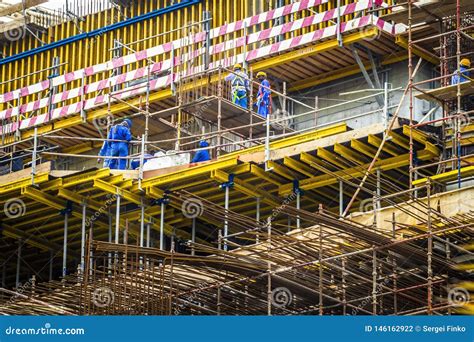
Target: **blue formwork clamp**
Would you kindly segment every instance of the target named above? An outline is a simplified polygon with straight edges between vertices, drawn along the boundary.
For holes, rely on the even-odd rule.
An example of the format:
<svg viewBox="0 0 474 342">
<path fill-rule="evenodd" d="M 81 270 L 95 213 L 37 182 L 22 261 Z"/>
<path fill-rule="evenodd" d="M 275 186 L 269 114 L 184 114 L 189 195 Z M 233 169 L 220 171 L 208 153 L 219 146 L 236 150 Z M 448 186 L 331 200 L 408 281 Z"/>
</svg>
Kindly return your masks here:
<svg viewBox="0 0 474 342">
<path fill-rule="evenodd" d="M 228 181 L 221 184 L 220 183 L 220 188 L 224 189 L 227 188 L 232 188 L 234 185 L 234 174 L 229 174 Z"/>
<path fill-rule="evenodd" d="M 301 196 L 305 193 L 304 192 L 299 186 L 299 180 L 295 179 L 293 181 L 293 193 L 298 194 Z"/>
<path fill-rule="evenodd" d="M 60 215 L 61 215 L 65 216 L 63 215 L 70 214 L 72 212 L 73 208 L 73 204 L 72 202 L 68 200 L 66 203 L 66 207 L 64 209 L 60 210 Z"/>
<path fill-rule="evenodd" d="M 156 199 L 154 202 L 155 205 L 159 205 L 164 204 L 166 205 L 170 203 L 170 198 L 168 197 L 169 191 L 167 190 L 165 190 L 162 198 Z"/>
</svg>

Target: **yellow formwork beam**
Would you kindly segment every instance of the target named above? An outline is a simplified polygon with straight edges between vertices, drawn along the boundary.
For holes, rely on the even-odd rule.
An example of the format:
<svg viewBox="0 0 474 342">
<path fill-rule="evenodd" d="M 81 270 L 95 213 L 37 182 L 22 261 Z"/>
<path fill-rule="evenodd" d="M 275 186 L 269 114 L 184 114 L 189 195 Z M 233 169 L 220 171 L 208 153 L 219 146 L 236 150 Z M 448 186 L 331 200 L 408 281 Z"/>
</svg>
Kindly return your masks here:
<svg viewBox="0 0 474 342">
<path fill-rule="evenodd" d="M 348 179 L 362 177 L 365 173 L 369 166 L 369 164 L 365 164 L 360 166 L 334 172 L 334 175 L 329 174 L 325 174 L 301 180 L 299 183 L 300 188 L 304 190 L 308 190 L 330 185 L 337 183 L 339 178 Z M 409 154 L 405 154 L 399 156 L 377 161 L 374 166 L 373 172 L 378 168 L 381 170 L 389 170 L 409 165 Z M 279 195 L 288 195 L 293 189 L 293 184 L 286 184 L 279 187 Z M 421 160 L 425 160 L 433 158 L 433 154 L 428 150 L 423 150 L 418 153 L 418 158 Z M 303 162 L 304 156 L 301 156 Z"/>
<path fill-rule="evenodd" d="M 276 141 L 270 142 L 270 149 L 273 150 L 280 149 L 291 146 L 333 135 L 345 132 L 347 131 L 347 126 L 345 123 L 341 123 L 318 129 L 306 133 L 302 133 L 288 138 L 280 139 Z M 264 145 L 259 145 L 253 147 L 242 150 L 237 151 L 224 155 L 219 158 L 220 160 L 229 158 L 234 157 L 245 154 L 258 152 L 266 150 Z"/>
<path fill-rule="evenodd" d="M 350 141 L 351 147 L 351 148 L 371 158 L 372 158 L 376 155 L 377 151 L 378 150 L 358 140 L 354 139 Z"/>
<path fill-rule="evenodd" d="M 31 177 L 27 177 L 19 180 L 14 181 L 1 185 L 0 190 L 0 194 L 4 194 L 13 191 L 21 190 L 22 188 L 26 186 L 31 185 L 32 179 Z M 34 180 L 35 184 L 40 184 L 48 181 L 49 179 L 49 172 L 46 172 L 35 175 Z"/>
<path fill-rule="evenodd" d="M 236 166 L 238 162 L 237 158 L 233 158 L 226 160 L 219 160 L 204 164 L 195 166 L 188 169 L 178 171 L 163 175 L 156 176 L 142 181 L 142 188 L 146 188 L 150 187 L 163 185 L 175 182 L 182 181 L 186 179 L 198 176 L 202 176 L 212 171 L 220 169 L 224 169 L 229 167 Z M 138 182 L 132 186 L 131 191 L 133 192 L 138 191 Z"/>
<path fill-rule="evenodd" d="M 27 244 L 31 246 L 36 247 L 42 250 L 48 251 L 49 250 L 54 251 L 61 250 L 61 246 L 41 237 L 41 236 L 29 234 L 15 227 L 10 226 L 6 224 L 2 224 L 2 234 L 11 238 L 17 239 L 21 239 Z"/>
<path fill-rule="evenodd" d="M 284 179 L 278 176 L 265 171 L 258 166 L 254 164 L 253 164 L 250 171 L 251 173 L 259 178 L 264 180 L 269 183 L 274 185 L 279 186 L 284 183 Z"/>
<path fill-rule="evenodd" d="M 80 195 L 74 192 L 70 191 L 66 189 L 59 189 L 58 194 L 58 196 L 65 199 L 80 205 L 85 204 L 86 204 L 87 207 L 97 211 L 100 211 L 103 206 L 102 204 L 89 198 Z"/>
<path fill-rule="evenodd" d="M 399 154 L 403 152 L 400 152 L 402 151 L 390 144 L 390 142 L 386 142 L 383 146 L 382 151 L 383 151 L 393 156 L 401 155 Z M 378 148 L 381 144 L 382 143 L 382 139 L 373 134 L 369 134 L 368 137 L 368 142 L 369 144 Z"/>
<path fill-rule="evenodd" d="M 440 61 L 438 57 L 415 44 L 412 45 L 412 50 L 414 54 L 428 61 L 433 64 L 438 65 Z M 395 43 L 400 46 L 408 50 L 409 46 L 407 39 L 399 35 L 395 37 Z"/>
<path fill-rule="evenodd" d="M 439 174 L 429 177 L 430 180 L 438 182 L 444 182 L 454 180 L 458 177 L 458 170 L 456 169 L 457 170 L 453 170 Z M 467 177 L 473 175 L 474 175 L 474 166 L 468 166 L 460 169 L 460 173 L 461 177 Z M 426 183 L 428 179 L 429 178 L 420 178 L 422 179 L 415 180 L 411 183 L 414 185 L 421 185 Z"/>
<path fill-rule="evenodd" d="M 65 188 L 93 181 L 97 179 L 108 177 L 110 174 L 110 170 L 107 168 L 103 168 L 105 169 L 102 169 L 90 171 L 73 176 L 69 176 L 64 178 L 63 179 L 62 187 Z"/>
<path fill-rule="evenodd" d="M 413 139 L 418 142 L 425 145 L 425 149 L 430 151 L 432 154 L 439 155 L 440 153 L 439 149 L 433 144 L 432 143 L 428 141 L 429 137 L 427 134 L 416 129 L 412 129 L 411 132 Z M 410 134 L 410 127 L 404 124 L 403 129 L 403 134 L 407 136 L 411 135 Z"/>
<path fill-rule="evenodd" d="M 355 152 L 343 145 L 337 142 L 334 146 L 334 151 L 339 154 L 343 157 L 353 162 L 358 165 L 360 165 L 367 162 L 366 158 Z"/>
<path fill-rule="evenodd" d="M 142 201 L 141 200 L 141 196 L 135 194 L 129 191 L 108 183 L 99 179 L 95 179 L 93 185 L 93 187 L 114 195 L 119 195 L 120 197 L 138 205 L 141 205 Z"/>
<path fill-rule="evenodd" d="M 266 203 L 275 207 L 279 206 L 281 204 L 276 200 L 271 197 L 273 196 L 269 196 L 268 192 L 263 192 L 256 190 L 254 186 L 245 182 L 245 181 L 234 178 L 234 188 L 238 191 L 250 197 L 258 198 L 258 197 L 262 199 L 262 202 Z M 211 171 L 211 178 L 219 182 L 229 182 L 229 174 L 223 171 L 219 170 Z"/>
<path fill-rule="evenodd" d="M 324 148 L 318 148 L 317 151 L 317 156 L 322 159 L 340 168 L 345 168 L 349 166 L 347 162 L 342 160 L 338 155 L 333 153 L 329 151 Z M 307 153 L 303 152 L 301 155 L 301 160 L 306 162 L 311 160 L 316 163 L 320 164 L 314 157 Z M 304 159 L 303 157 L 304 154 Z"/>
</svg>

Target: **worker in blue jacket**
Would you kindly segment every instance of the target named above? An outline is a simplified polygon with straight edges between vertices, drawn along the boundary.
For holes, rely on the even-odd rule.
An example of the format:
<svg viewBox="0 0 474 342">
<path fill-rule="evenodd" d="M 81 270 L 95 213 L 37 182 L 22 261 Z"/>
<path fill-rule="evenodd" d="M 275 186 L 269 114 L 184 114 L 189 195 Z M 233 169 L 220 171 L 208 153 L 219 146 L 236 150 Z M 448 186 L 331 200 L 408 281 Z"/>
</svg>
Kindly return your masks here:
<svg viewBox="0 0 474 342">
<path fill-rule="evenodd" d="M 210 160 L 210 154 L 208 149 L 202 150 L 197 151 L 192 160 L 191 163 L 194 163 L 206 161 Z M 201 148 L 205 148 L 210 146 L 209 145 L 205 140 L 201 140 L 199 143 L 199 147 Z"/>
<path fill-rule="evenodd" d="M 260 86 L 257 94 L 257 98 L 256 105 L 258 109 L 256 112 L 265 118 L 271 113 L 271 95 L 270 84 L 268 80 L 267 81 L 267 76 L 265 72 L 261 71 L 257 73 L 257 77 L 260 83 Z"/>
<path fill-rule="evenodd" d="M 121 124 L 113 126 L 109 133 L 109 139 L 116 140 L 121 140 L 119 141 L 111 141 L 111 156 L 118 157 L 124 157 L 128 156 L 128 144 L 132 137 L 130 129 L 131 129 L 132 123 L 130 119 L 125 119 Z M 127 159 L 121 159 L 115 159 L 115 165 L 109 168 L 124 170 L 126 169 L 127 163 Z"/>
<path fill-rule="evenodd" d="M 112 143 L 107 140 L 105 141 L 104 141 L 102 146 L 99 152 L 99 156 L 106 157 L 112 156 L 111 155 L 111 144 Z M 113 168 L 115 160 L 116 159 L 104 158 L 103 161 L 103 167 L 105 168 L 109 168 L 107 167 Z M 100 163 L 102 159 L 100 157 L 97 162 Z"/>
<path fill-rule="evenodd" d="M 460 69 L 459 71 L 455 71 L 451 79 L 451 84 L 454 85 L 460 83 L 465 82 L 471 79 L 470 76 L 470 71 L 467 69 L 470 69 L 471 65 L 470 59 L 464 58 L 460 61 Z"/>
</svg>

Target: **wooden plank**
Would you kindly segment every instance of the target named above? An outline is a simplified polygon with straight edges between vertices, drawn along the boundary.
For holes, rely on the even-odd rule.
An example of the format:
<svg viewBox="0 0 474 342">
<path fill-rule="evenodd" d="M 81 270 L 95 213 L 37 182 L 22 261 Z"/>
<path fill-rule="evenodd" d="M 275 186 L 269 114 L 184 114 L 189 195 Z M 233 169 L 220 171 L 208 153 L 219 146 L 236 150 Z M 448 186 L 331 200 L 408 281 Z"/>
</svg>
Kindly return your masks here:
<svg viewBox="0 0 474 342">
<path fill-rule="evenodd" d="M 425 90 L 424 89 L 425 93 L 416 94 L 416 98 L 429 101 L 434 101 L 438 102 L 450 100 L 455 99 L 457 95 L 457 85 L 450 85 L 448 86 L 442 87 L 430 90 Z M 461 83 L 461 96 L 474 94 L 474 81 L 468 81 Z"/>
<path fill-rule="evenodd" d="M 22 170 L 14 172 L 11 173 L 6 175 L 0 176 L 0 185 L 15 181 L 16 180 L 20 179 L 25 178 L 31 175 L 32 169 L 33 168 L 27 168 Z M 36 173 L 42 173 L 51 171 L 51 162 L 46 162 L 36 166 Z"/>
</svg>

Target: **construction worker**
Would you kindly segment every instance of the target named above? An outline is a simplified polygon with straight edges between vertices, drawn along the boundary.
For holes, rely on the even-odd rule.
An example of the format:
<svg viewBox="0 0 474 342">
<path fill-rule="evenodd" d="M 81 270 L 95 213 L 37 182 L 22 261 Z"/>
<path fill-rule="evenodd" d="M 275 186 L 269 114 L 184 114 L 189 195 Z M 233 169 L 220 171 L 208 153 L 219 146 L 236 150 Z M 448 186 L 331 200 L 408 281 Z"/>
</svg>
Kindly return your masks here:
<svg viewBox="0 0 474 342">
<path fill-rule="evenodd" d="M 243 108 L 247 109 L 248 105 L 247 104 L 247 95 L 249 91 L 249 81 L 248 76 L 242 69 L 242 64 L 238 63 L 234 65 L 234 73 L 230 73 L 224 80 L 231 82 L 231 94 L 232 102 L 237 105 Z"/>
<path fill-rule="evenodd" d="M 113 126 L 109 133 L 109 139 L 116 140 L 121 140 L 119 141 L 111 141 L 111 156 L 118 157 L 124 157 L 128 156 L 128 144 L 132 137 L 130 130 L 132 125 L 131 119 L 125 119 L 121 124 Z M 112 169 L 118 169 L 122 170 L 126 169 L 127 163 L 127 159 L 116 159 L 113 165 L 108 167 Z"/>
<path fill-rule="evenodd" d="M 104 141 L 102 146 L 99 152 L 99 156 L 106 157 L 112 156 L 111 155 L 111 142 L 107 141 Z M 116 161 L 115 159 L 105 158 L 103 160 L 103 167 L 105 168 L 109 168 L 107 167 L 113 168 L 114 164 Z M 102 160 L 100 157 L 98 161 L 99 164 Z"/>
<path fill-rule="evenodd" d="M 256 107 L 258 108 L 257 113 L 261 115 L 265 118 L 271 113 L 271 95 L 270 84 L 268 80 L 267 81 L 267 76 L 265 72 L 261 71 L 257 73 L 257 78 L 260 82 L 260 86 L 257 95 Z"/>
<path fill-rule="evenodd" d="M 470 71 L 467 69 L 470 69 L 471 65 L 470 59 L 464 58 L 460 60 L 460 70 L 456 70 L 452 76 L 451 81 L 452 85 L 464 82 L 471 80 L 470 75 Z"/>
<path fill-rule="evenodd" d="M 197 151 L 192 160 L 191 163 L 194 163 L 206 161 L 210 160 L 210 154 L 208 149 L 205 149 Z M 199 143 L 199 147 L 201 148 L 205 148 L 209 147 L 208 141 L 202 140 Z"/>
</svg>

